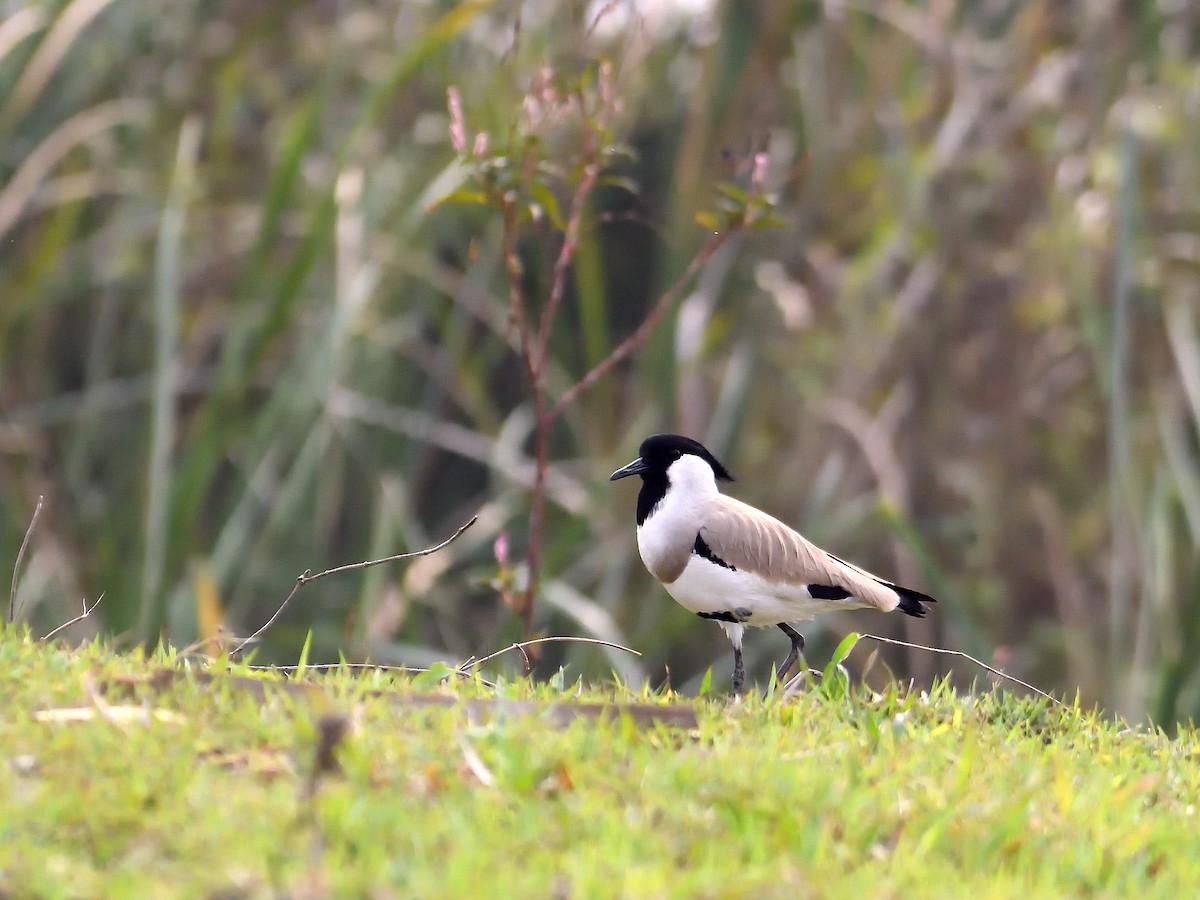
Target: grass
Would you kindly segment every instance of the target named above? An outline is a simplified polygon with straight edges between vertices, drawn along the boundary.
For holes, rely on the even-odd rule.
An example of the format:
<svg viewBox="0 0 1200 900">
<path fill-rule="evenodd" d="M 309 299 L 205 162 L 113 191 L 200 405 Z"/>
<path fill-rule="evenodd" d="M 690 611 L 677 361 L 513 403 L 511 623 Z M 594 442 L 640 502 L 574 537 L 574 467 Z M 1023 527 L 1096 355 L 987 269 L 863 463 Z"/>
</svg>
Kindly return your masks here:
<svg viewBox="0 0 1200 900">
<path fill-rule="evenodd" d="M 894 687 L 879 696 L 831 680 L 785 701 L 636 694 L 619 685 L 462 681 L 441 685 L 437 676 L 311 674 L 306 681 L 323 689 L 304 696 L 272 691 L 265 698 L 222 676 L 203 684 L 192 675 L 152 690 L 143 677 L 177 662 L 170 651 L 150 660 L 92 644 L 74 650 L 38 643 L 11 626 L 0 632 L 0 683 L 7 707 L 0 729 L 0 895 L 119 896 L 855 896 L 1150 894 L 1183 895 L 1200 883 L 1200 835 L 1194 825 L 1200 782 L 1195 731 L 1184 727 L 1177 737 L 1123 727 L 1080 710 L 990 692 L 963 698 L 942 685 L 925 695 Z M 563 703 L 579 700 L 695 704 L 699 726 L 694 732 L 618 719 L 576 720 L 563 728 L 540 715 L 470 720 L 462 706 L 416 709 L 402 698 L 431 692 L 461 699 L 497 697 Z M 353 733 L 339 745 L 342 774 L 326 776 L 307 794 L 322 719 L 340 712 L 354 721 Z M 170 710 L 172 720 L 44 722 L 36 711 L 99 704 Z M 123 678 L 140 684 L 121 697 Z"/>
</svg>

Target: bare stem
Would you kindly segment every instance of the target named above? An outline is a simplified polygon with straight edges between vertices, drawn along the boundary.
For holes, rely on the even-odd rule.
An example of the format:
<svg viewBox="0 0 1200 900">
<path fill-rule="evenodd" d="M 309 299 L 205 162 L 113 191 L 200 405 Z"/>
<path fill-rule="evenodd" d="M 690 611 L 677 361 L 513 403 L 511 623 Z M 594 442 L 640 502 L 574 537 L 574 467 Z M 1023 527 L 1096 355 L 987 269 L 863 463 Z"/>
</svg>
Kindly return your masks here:
<svg viewBox="0 0 1200 900">
<path fill-rule="evenodd" d="M 535 351 L 521 283 L 522 271 L 517 249 L 517 231 L 516 208 L 508 196 L 501 198 L 502 234 L 511 314 L 518 333 L 521 354 L 529 380 L 534 401 L 536 459 L 532 491 L 527 560 L 528 582 L 520 613 L 524 637 L 528 638 L 532 630 L 533 607 L 539 585 L 540 539 L 544 505 L 545 458 L 546 429 L 543 394 L 544 356 L 540 348 Z M 546 342 L 539 335 L 539 348 Z"/>
<path fill-rule="evenodd" d="M 540 374 L 536 367 L 529 322 L 526 312 L 524 295 L 522 288 L 522 268 L 517 247 L 517 233 L 516 210 L 513 201 L 504 196 L 501 200 L 502 222 L 502 239 L 505 262 L 511 313 L 518 335 L 521 356 L 530 380 L 535 383 L 540 381 Z"/>
<path fill-rule="evenodd" d="M 551 296 L 542 319 L 538 356 L 529 367 L 534 403 L 535 468 L 530 513 L 527 587 L 521 611 L 524 636 L 528 639 L 532 632 L 533 609 L 540 585 L 541 540 L 544 520 L 544 484 L 546 471 L 548 433 L 554 422 L 571 402 L 644 343 L 655 325 L 675 302 L 702 267 L 728 238 L 730 232 L 715 234 L 704 244 L 681 276 L 665 291 L 649 314 L 634 332 L 567 392 L 551 408 L 546 409 L 543 380 L 553 313 L 564 289 L 566 272 L 577 247 L 579 224 L 588 193 L 594 186 L 599 170 L 597 165 L 586 171 L 572 204 L 571 220 L 556 264 Z M 510 295 L 515 292 L 510 283 Z"/>
<path fill-rule="evenodd" d="M 577 250 L 583 215 L 588 199 L 597 184 L 601 169 L 598 161 L 593 159 L 584 166 L 583 173 L 573 196 L 560 250 L 555 262 L 551 284 L 551 291 L 540 321 L 537 366 L 539 376 L 544 373 L 549 354 L 549 345 L 554 317 L 564 295 L 568 271 Z"/>
<path fill-rule="evenodd" d="M 8 622 L 14 622 L 17 611 L 15 605 L 20 568 L 31 536 L 34 530 L 43 506 L 44 495 L 39 495 L 34 511 L 15 560 L 10 592 L 10 600 Z"/>
<path fill-rule="evenodd" d="M 279 617 L 304 585 L 326 576 L 360 570 L 382 564 L 429 555 L 438 551 L 450 544 L 478 520 L 477 514 L 458 529 L 454 534 L 435 546 L 416 551 L 394 555 L 389 557 L 350 564 L 312 574 L 310 570 L 306 570 L 298 577 L 292 590 L 269 620 L 251 635 L 243 640 L 229 653 L 230 659 L 238 654 L 249 644 L 257 640 Z"/>
<path fill-rule="evenodd" d="M 656 324 L 678 299 L 691 281 L 703 266 L 734 232 L 728 231 L 712 235 L 695 256 L 681 275 L 661 296 L 655 306 L 634 332 L 562 395 L 546 414 L 547 426 L 551 424 L 582 394 L 589 389 L 618 363 L 630 355 L 643 344 Z"/>
<path fill-rule="evenodd" d="M 523 635 L 526 639 L 531 638 L 534 606 L 540 585 L 540 567 L 541 541 L 544 519 L 544 501 L 547 460 L 547 442 L 549 423 L 546 417 L 545 402 L 541 377 L 542 371 L 539 364 L 537 371 L 538 377 L 532 383 L 535 418 L 534 437 L 535 453 L 534 479 L 532 488 L 527 559 L 527 588 L 521 611 Z"/>
<path fill-rule="evenodd" d="M 599 160 L 593 159 L 586 164 L 572 199 L 561 247 L 554 264 L 550 294 L 541 316 L 537 332 L 533 333 L 521 283 L 521 268 L 516 245 L 516 209 L 509 198 L 502 199 L 502 228 L 510 304 L 533 397 L 535 461 L 531 501 L 527 558 L 527 585 L 520 613 L 524 637 L 528 639 L 532 633 L 533 612 L 540 585 L 541 542 L 544 519 L 544 504 L 548 433 L 552 420 L 547 418 L 544 382 L 554 318 L 565 293 L 568 273 L 577 249 L 582 220 L 587 201 L 597 182 L 600 172 Z"/>
</svg>

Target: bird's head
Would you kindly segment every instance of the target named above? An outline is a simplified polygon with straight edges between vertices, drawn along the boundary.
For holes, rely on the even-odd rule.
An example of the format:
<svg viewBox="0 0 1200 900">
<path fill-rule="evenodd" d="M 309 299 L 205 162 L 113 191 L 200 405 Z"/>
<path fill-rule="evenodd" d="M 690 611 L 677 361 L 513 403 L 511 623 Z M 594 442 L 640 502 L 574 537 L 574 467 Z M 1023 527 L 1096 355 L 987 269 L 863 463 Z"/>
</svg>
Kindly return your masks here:
<svg viewBox="0 0 1200 900">
<path fill-rule="evenodd" d="M 645 480 L 666 480 L 674 482 L 680 479 L 670 477 L 694 473 L 711 477 L 715 480 L 733 481 L 733 477 L 708 449 L 693 439 L 675 434 L 655 434 L 645 439 L 639 447 L 639 457 L 610 475 L 610 482 L 634 475 L 639 475 Z M 707 468 L 707 472 L 700 465 L 701 461 Z"/>
</svg>

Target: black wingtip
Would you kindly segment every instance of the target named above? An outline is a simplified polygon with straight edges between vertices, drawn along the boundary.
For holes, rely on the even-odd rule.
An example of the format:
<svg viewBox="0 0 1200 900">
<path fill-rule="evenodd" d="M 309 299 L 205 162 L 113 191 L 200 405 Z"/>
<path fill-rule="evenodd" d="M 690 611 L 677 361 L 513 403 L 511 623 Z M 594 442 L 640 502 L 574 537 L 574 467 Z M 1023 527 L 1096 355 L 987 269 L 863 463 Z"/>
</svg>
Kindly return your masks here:
<svg viewBox="0 0 1200 900">
<path fill-rule="evenodd" d="M 928 611 L 923 604 L 928 603 L 937 603 L 936 599 L 920 592 L 895 585 L 891 585 L 901 599 L 896 609 L 912 617 L 921 618 L 925 617 Z"/>
</svg>

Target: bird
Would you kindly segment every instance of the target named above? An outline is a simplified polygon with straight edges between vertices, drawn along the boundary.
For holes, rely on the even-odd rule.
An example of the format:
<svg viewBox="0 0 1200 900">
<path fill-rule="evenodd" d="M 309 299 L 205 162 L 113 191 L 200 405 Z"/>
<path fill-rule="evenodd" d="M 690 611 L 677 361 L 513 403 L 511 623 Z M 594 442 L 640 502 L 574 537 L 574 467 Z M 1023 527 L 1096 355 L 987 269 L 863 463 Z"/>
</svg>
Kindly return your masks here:
<svg viewBox="0 0 1200 900">
<path fill-rule="evenodd" d="M 826 612 L 866 608 L 924 618 L 934 597 L 883 579 L 816 546 L 788 525 L 751 505 L 720 492 L 717 482 L 733 482 L 733 476 L 707 448 L 694 439 L 676 434 L 652 434 L 641 443 L 638 458 L 610 474 L 610 482 L 637 475 L 642 481 L 636 507 L 637 543 L 642 562 L 676 602 L 699 617 L 718 622 L 734 646 L 733 694 L 741 696 L 745 680 L 742 647 L 744 628 L 777 626 L 791 641 L 791 649 L 776 672 L 781 683 L 804 648 L 804 639 L 793 625 Z"/>
</svg>

